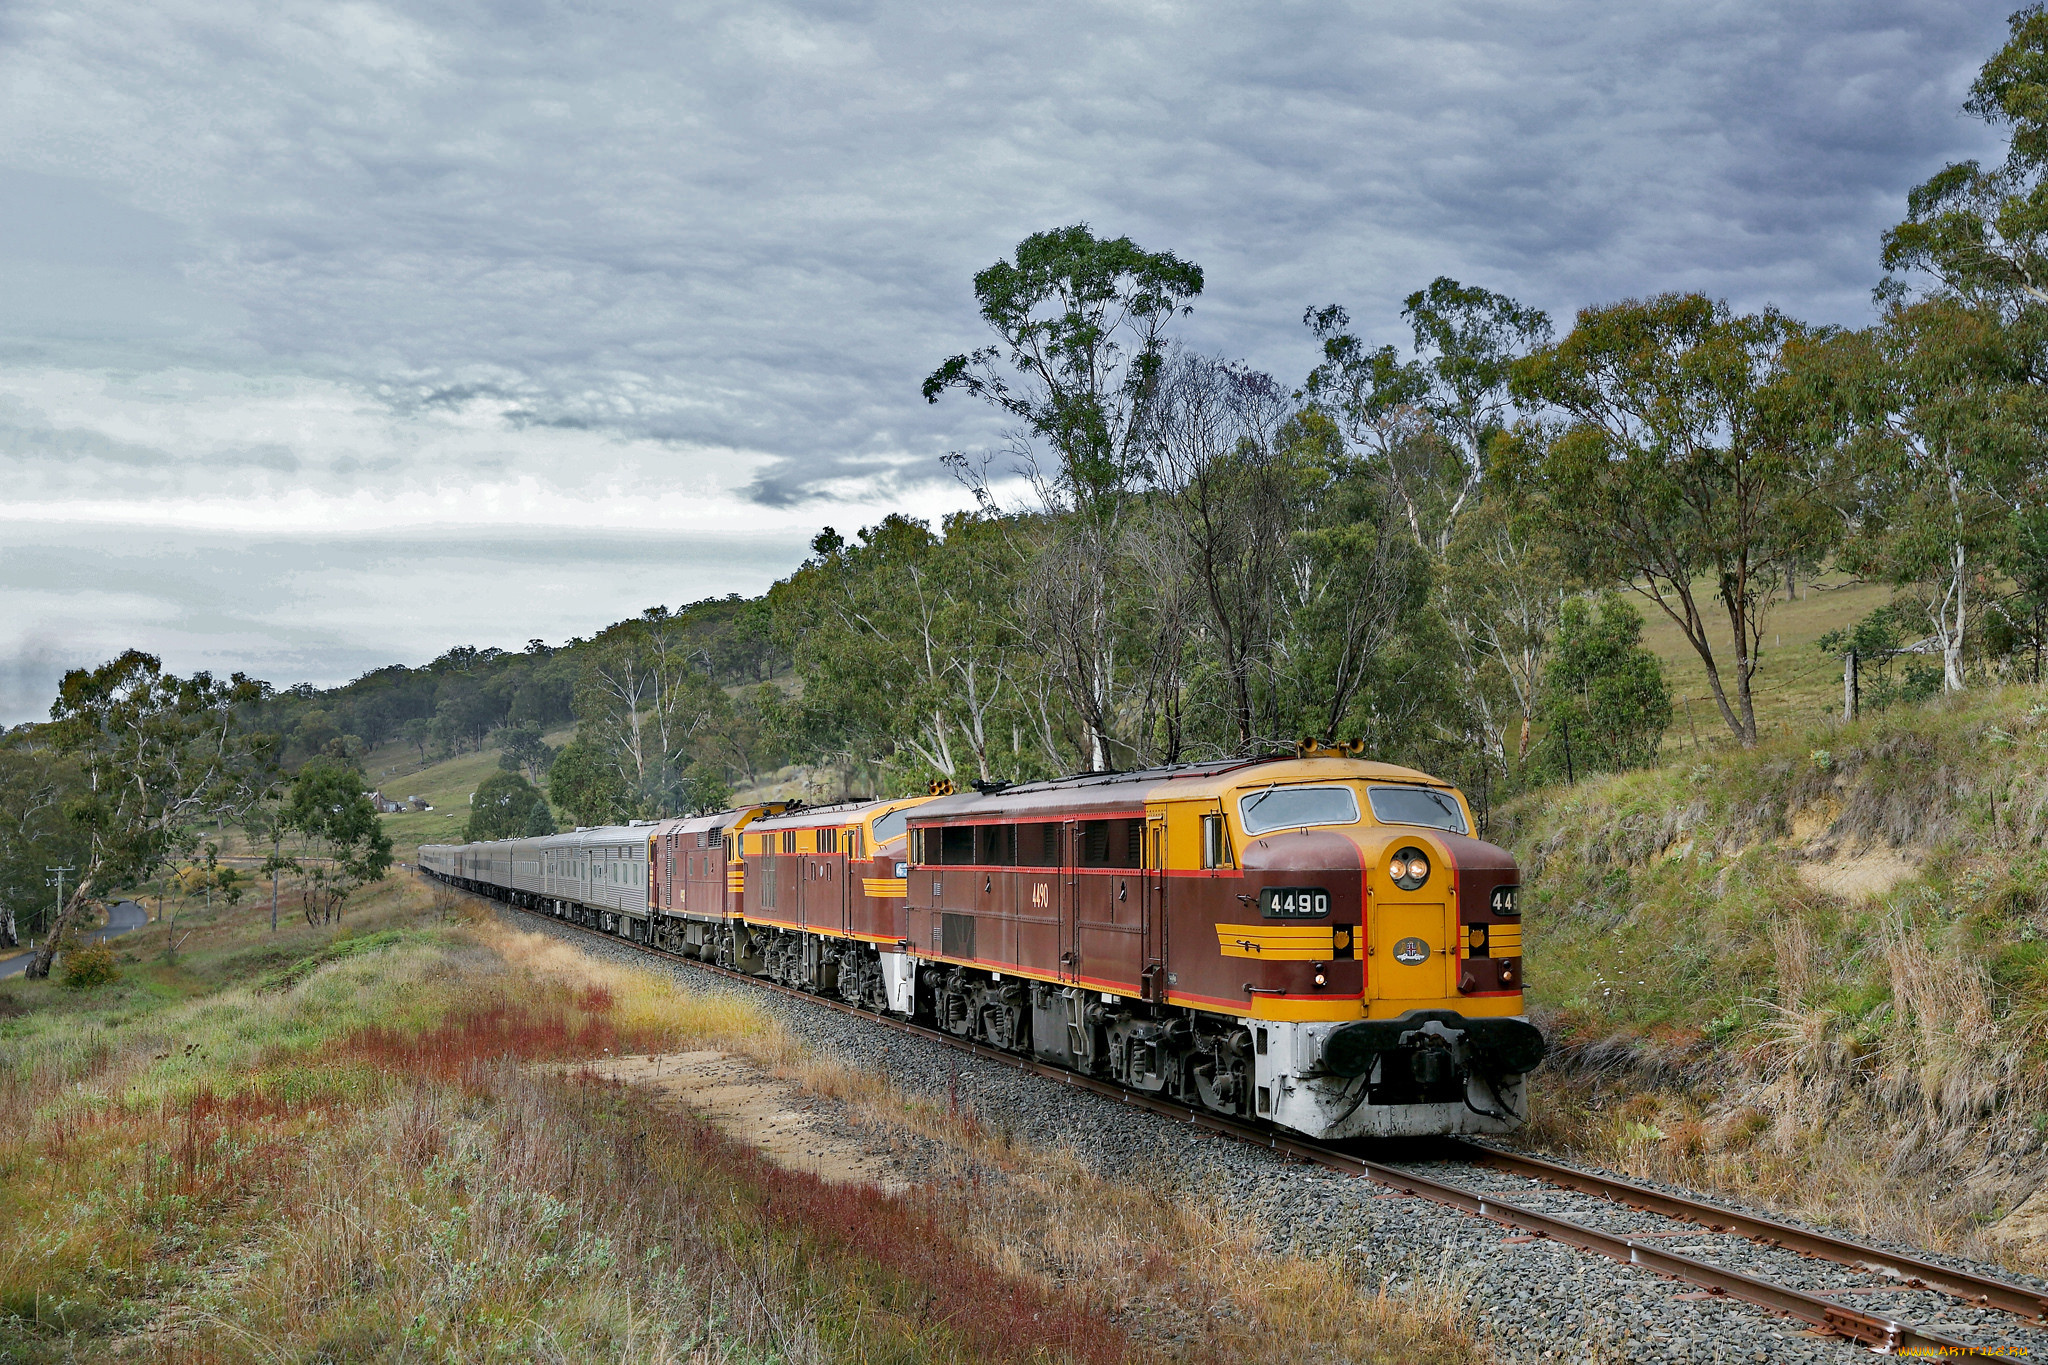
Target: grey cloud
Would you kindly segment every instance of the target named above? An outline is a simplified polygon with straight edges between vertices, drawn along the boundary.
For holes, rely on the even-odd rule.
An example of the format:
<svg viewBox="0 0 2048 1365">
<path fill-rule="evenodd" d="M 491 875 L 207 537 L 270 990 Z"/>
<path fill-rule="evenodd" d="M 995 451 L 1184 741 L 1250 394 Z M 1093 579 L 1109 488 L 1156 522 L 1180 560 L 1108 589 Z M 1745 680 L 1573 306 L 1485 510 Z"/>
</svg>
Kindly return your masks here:
<svg viewBox="0 0 2048 1365">
<path fill-rule="evenodd" d="M 281 441 L 242 445 L 213 445 L 198 455 L 114 437 L 88 427 L 54 425 L 42 414 L 15 402 L 0 399 L 0 457 L 16 467 L 9 491 L 16 499 L 35 492 L 51 494 L 100 490 L 109 477 L 118 477 L 123 493 L 175 494 L 228 472 L 263 471 L 284 476 L 298 473 L 304 465 L 299 452 Z"/>
<path fill-rule="evenodd" d="M 1296 379 L 1312 360 L 1301 309 L 1341 301 L 1373 339 L 1400 340 L 1400 298 L 1440 273 L 1487 285 L 1552 311 L 1670 288 L 1694 288 L 1832 323 L 1867 319 L 1879 234 L 1933 168 L 1995 146 L 1993 134 L 1957 111 L 1969 79 L 2005 32 L 1999 8 L 1958 3 L 1596 3 L 932 6 L 703 0 L 668 7 L 296 0 L 43 0 L 0 9 L 0 364 L 101 377 L 130 412 L 115 426 L 86 399 L 29 393 L 0 410 L 0 450 L 16 515 L 0 565 L 0 717 L 39 715 L 58 668 L 143 643 L 174 662 L 328 682 L 394 659 L 419 662 L 458 640 L 509 645 L 585 632 L 654 601 L 758 589 L 800 558 L 805 537 L 489 536 L 430 530 L 379 538 L 243 536 L 33 523 L 37 499 L 441 492 L 528 476 L 554 490 L 586 482 L 632 495 L 744 481 L 755 503 L 845 525 L 840 489 L 936 505 L 952 494 L 941 453 L 1003 446 L 1003 422 L 956 395 L 927 407 L 917 387 L 936 361 L 983 341 L 969 279 L 1032 230 L 1079 220 L 1200 261 L 1210 284 L 1187 328 L 1191 342 Z M 203 429 L 207 402 L 332 381 L 366 410 L 347 419 Z"/>
<path fill-rule="evenodd" d="M 770 451 L 786 463 L 755 490 L 772 503 L 861 464 L 880 430 L 937 478 L 936 454 L 994 438 L 991 419 L 956 401 L 925 410 L 916 383 L 941 356 L 979 340 L 967 280 L 1027 231 L 1080 218 L 1203 261 L 1212 284 L 1191 329 L 1199 342 L 1292 375 L 1306 364 L 1300 307 L 1335 298 L 1391 334 L 1399 296 L 1440 272 L 1476 278 L 1553 309 L 1669 287 L 1698 287 L 1836 322 L 1864 317 L 1880 232 L 1912 182 L 1985 138 L 1955 111 L 1964 83 L 2003 31 L 1986 7 L 1892 3 L 1246 7 L 1066 5 L 934 15 L 926 7 L 729 3 L 600 11 L 565 4 L 249 9 L 230 24 L 195 6 L 140 23 L 131 0 L 105 0 L 67 27 L 21 19 L 10 68 L 82 100 L 13 113 L 24 158 L 77 172 L 77 139 L 96 136 L 131 199 L 178 218 L 198 246 L 182 258 L 187 279 L 243 313 L 237 338 L 274 360 L 368 383 L 406 374 L 432 404 L 503 394 L 528 421 Z"/>
<path fill-rule="evenodd" d="M 19 523 L 0 523 L 10 553 L 0 560 L 0 725 L 43 716 L 64 669 L 97 663 L 133 645 L 159 652 L 174 670 L 245 671 L 283 686 L 303 679 L 329 686 L 391 662 L 424 663 L 458 642 L 517 649 L 535 635 L 558 642 L 632 615 L 654 601 L 673 605 L 734 591 L 755 591 L 803 553 L 801 536 L 740 536 L 725 540 L 633 533 L 480 533 L 438 528 L 405 534 L 282 537 Z"/>
</svg>

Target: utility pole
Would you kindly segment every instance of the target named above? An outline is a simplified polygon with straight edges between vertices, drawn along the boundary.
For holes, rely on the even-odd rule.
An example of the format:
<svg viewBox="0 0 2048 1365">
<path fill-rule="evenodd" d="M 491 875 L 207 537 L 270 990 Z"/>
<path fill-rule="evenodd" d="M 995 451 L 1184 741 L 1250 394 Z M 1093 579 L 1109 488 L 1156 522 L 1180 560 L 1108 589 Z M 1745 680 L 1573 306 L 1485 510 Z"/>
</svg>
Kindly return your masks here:
<svg viewBox="0 0 2048 1365">
<path fill-rule="evenodd" d="M 53 874 L 45 883 L 56 888 L 56 916 L 60 918 L 64 907 L 64 898 L 63 885 L 65 874 L 76 871 L 75 865 L 58 867 L 46 866 L 45 872 Z"/>
</svg>

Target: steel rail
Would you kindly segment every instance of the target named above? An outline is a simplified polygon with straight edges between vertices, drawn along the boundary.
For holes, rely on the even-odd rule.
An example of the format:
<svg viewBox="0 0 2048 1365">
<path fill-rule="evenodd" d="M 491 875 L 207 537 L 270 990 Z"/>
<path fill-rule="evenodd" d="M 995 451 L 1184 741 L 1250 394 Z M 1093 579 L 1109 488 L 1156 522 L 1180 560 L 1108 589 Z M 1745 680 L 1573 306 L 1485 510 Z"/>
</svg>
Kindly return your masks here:
<svg viewBox="0 0 2048 1365">
<path fill-rule="evenodd" d="M 1073 1088 L 1434 1202 L 1525 1232 L 1703 1287 L 1714 1295 L 1738 1299 L 1888 1354 L 1910 1351 L 1964 1358 L 2011 1354 L 1945 1337 L 1904 1321 L 1857 1311 L 1821 1296 L 1730 1270 L 1650 1243 L 1588 1227 L 1505 1200 L 1158 1097 L 838 1000 L 640 943 L 475 892 L 467 892 L 552 924 L 562 924 L 606 943 L 823 1006 L 902 1032 L 945 1044 L 968 1054 L 1061 1082 Z M 1494 1150 L 1460 1143 L 1491 1157 Z"/>
<path fill-rule="evenodd" d="M 2000 1309 L 2030 1320 L 2035 1326 L 2048 1326 L 2048 1295 L 2025 1287 L 1816 1232 L 1773 1219 L 1649 1188 L 1629 1181 L 1585 1171 L 1540 1158 L 1454 1138 L 1445 1144 L 1470 1162 L 1529 1177 L 1681 1221 L 1702 1225 L 1710 1232 L 1727 1233 L 1893 1278 L 1906 1288 L 1934 1290 L 1950 1294 L 1974 1306 Z"/>
</svg>

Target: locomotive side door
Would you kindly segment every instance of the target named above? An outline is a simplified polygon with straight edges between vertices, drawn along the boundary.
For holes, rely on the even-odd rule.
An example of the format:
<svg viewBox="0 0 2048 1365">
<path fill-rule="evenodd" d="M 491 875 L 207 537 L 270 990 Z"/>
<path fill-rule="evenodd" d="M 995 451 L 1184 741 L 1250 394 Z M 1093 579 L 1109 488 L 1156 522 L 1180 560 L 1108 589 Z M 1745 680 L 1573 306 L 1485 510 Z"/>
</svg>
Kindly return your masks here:
<svg viewBox="0 0 2048 1365">
<path fill-rule="evenodd" d="M 1077 889 L 1075 821 L 1062 821 L 1057 825 L 1059 845 L 1059 874 L 1055 882 L 1056 911 L 1059 919 L 1060 980 L 1070 984 L 1077 982 L 1081 971 L 1080 950 L 1076 911 L 1077 903 Z"/>
<path fill-rule="evenodd" d="M 1141 995 L 1145 1000 L 1164 1003 L 1166 996 L 1167 924 L 1166 821 L 1162 813 L 1147 815 L 1142 852 L 1143 903 Z"/>
</svg>

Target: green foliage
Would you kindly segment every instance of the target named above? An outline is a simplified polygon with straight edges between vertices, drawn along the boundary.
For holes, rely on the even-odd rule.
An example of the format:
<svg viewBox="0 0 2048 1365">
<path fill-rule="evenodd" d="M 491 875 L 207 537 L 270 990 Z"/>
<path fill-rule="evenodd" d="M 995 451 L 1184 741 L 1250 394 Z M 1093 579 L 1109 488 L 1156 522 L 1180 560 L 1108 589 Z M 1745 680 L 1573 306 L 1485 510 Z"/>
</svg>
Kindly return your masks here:
<svg viewBox="0 0 2048 1365">
<path fill-rule="evenodd" d="M 312 856 L 287 860 L 290 867 L 301 875 L 305 916 L 309 922 L 338 922 L 346 901 L 365 885 L 383 879 L 392 862 L 392 843 L 365 791 L 366 781 L 359 769 L 344 761 L 322 757 L 307 762 L 294 778 L 279 818 L 282 827 L 304 838 Z"/>
<path fill-rule="evenodd" d="M 1856 652 L 1861 660 L 1873 663 L 1896 653 L 1905 643 L 1898 606 L 1888 605 L 1868 614 L 1852 625 L 1824 633 L 1815 644 L 1822 654 L 1839 656 L 1851 651 Z"/>
<path fill-rule="evenodd" d="M 1857 654 L 1859 687 L 1858 709 L 1875 713 L 1893 705 L 1921 703 L 1942 691 L 1943 668 L 1902 652 L 1906 649 L 1905 611 L 1896 602 L 1873 611 L 1851 626 L 1824 633 L 1815 644 L 1821 653 L 1840 657 L 1852 650 Z"/>
<path fill-rule="evenodd" d="M 1908 194 L 1908 218 L 1885 235 L 1883 259 L 1887 269 L 1928 272 L 1954 293 L 2034 303 L 2048 302 L 2048 252 L 2044 252 L 2044 233 L 2048 233 L 2048 198 L 2042 178 L 2048 157 L 2048 11 L 2037 2 L 2012 13 L 2008 43 L 1983 66 L 1964 108 L 1990 123 L 2012 129 L 2007 157 L 2001 166 L 1986 169 L 1974 161 L 1951 164 Z"/>
<path fill-rule="evenodd" d="M 519 831 L 520 837 L 533 838 L 543 837 L 559 832 L 551 810 L 544 798 L 533 803 L 523 829 Z"/>
<path fill-rule="evenodd" d="M 672 816 L 689 808 L 683 778 L 702 742 L 728 725 L 734 707 L 700 665 L 686 620 L 656 606 L 637 619 L 610 627 L 580 652 L 581 666 L 574 693 L 578 740 L 615 770 L 627 793 L 617 803 L 630 812 Z"/>
<path fill-rule="evenodd" d="M 1757 741 L 1752 682 L 1761 661 L 1766 613 L 1787 572 L 1819 560 L 1839 536 L 1840 520 L 1813 491 L 1814 471 L 1824 468 L 1808 428 L 1806 391 L 1791 364 L 1808 330 L 1772 310 L 1742 317 L 1698 294 L 1670 294 L 1581 311 L 1570 335 L 1513 366 L 1513 392 L 1526 403 L 1549 405 L 1568 419 L 1555 433 L 1526 424 L 1504 448 L 1520 481 L 1543 489 L 1542 521 L 1576 574 L 1591 585 L 1630 584 L 1671 617 L 1699 656 L 1724 720 L 1744 745 Z M 1714 604 L 1702 591 L 1712 591 L 1727 623 L 1718 643 L 1707 623 Z"/>
<path fill-rule="evenodd" d="M 426 941 L 418 935 L 399 930 L 381 930 L 369 933 L 343 933 L 313 952 L 263 977 L 256 982 L 255 989 L 260 992 L 283 991 L 312 975 L 324 966 L 360 955 L 380 951 L 403 944 Z"/>
<path fill-rule="evenodd" d="M 1841 547 L 1842 567 L 1895 585 L 1898 603 L 1939 650 L 1948 691 L 1963 687 L 1963 651 L 1985 603 L 1995 595 L 2001 563 L 2023 573 L 2026 518 L 2013 512 L 2039 468 L 2040 439 L 2048 414 L 2036 377 L 2042 357 L 2037 328 L 2015 325 L 1986 301 L 1945 295 L 1891 307 L 1879 327 L 1835 337 L 1812 349 L 1814 377 L 1826 396 L 1818 417 L 1831 425 L 1845 518 L 1856 528 Z"/>
<path fill-rule="evenodd" d="M 1672 704 L 1659 660 L 1641 645 L 1642 618 L 1637 610 L 1611 592 L 1594 603 L 1582 598 L 1569 599 L 1561 610 L 1553 654 L 1546 670 L 1544 717 L 1551 731 L 1544 747 L 1550 771 L 1614 772 L 1651 765 L 1672 715 Z"/>
<path fill-rule="evenodd" d="M 580 737 L 561 749 L 548 773 L 548 800 L 577 826 L 598 826 L 621 822 L 630 815 L 631 791 L 618 767 L 593 743 Z"/>
<path fill-rule="evenodd" d="M 789 648 L 806 683 L 800 716 L 782 715 L 776 697 L 760 696 L 763 722 L 797 725 L 799 742 L 846 753 L 907 789 L 936 777 L 1015 777 L 1022 757 L 1010 744 L 1024 713 L 1024 692 L 1016 671 L 1024 639 L 1011 613 L 1022 566 L 1022 527 L 1012 520 L 965 513 L 946 519 L 943 538 L 923 522 L 893 514 L 850 541 L 819 538 L 826 550 L 769 593 L 769 601 L 790 632 Z"/>
<path fill-rule="evenodd" d="M 1143 424 L 1148 396 L 1164 363 L 1167 324 L 1203 291 L 1202 268 L 1168 253 L 1145 252 L 1127 237 L 1098 240 L 1084 223 L 1031 235 L 1017 245 L 1013 259 L 999 261 L 975 275 L 974 290 L 981 315 L 1002 344 L 946 359 L 923 383 L 923 395 L 931 403 L 952 387 L 981 399 L 1024 424 L 1052 446 L 1058 457 L 1057 486 L 1084 509 L 1128 487 L 1146 471 Z"/>
<path fill-rule="evenodd" d="M 555 832 L 545 796 L 517 773 L 501 772 L 488 777 L 478 786 L 471 799 L 471 811 L 464 837 L 467 842 L 487 841 L 523 836 L 533 832 L 536 824 L 547 825 L 540 833 Z"/>
<path fill-rule="evenodd" d="M 67 890 L 90 855 L 89 834 L 83 826 L 65 817 L 66 806 L 84 795 L 85 771 L 74 758 L 59 753 L 49 737 L 30 727 L 20 727 L 0 736 L 0 904 L 14 915 L 16 938 L 40 937 L 40 926 L 48 923 L 58 908 L 48 868 L 70 867 Z"/>
<path fill-rule="evenodd" d="M 539 782 L 544 778 L 558 751 L 543 740 L 540 723 L 528 720 L 511 724 L 499 731 L 497 738 L 502 750 L 499 762 L 501 768 L 510 773 L 523 773 L 529 782 Z"/>
<path fill-rule="evenodd" d="M 72 669 L 62 679 L 48 732 L 60 753 L 72 758 L 84 780 L 64 808 L 67 816 L 86 836 L 87 847 L 70 899 L 50 929 L 50 944 L 60 941 L 94 893 L 102 888 L 136 884 L 197 849 L 200 820 L 235 820 L 270 788 L 275 773 L 269 737 L 248 732 L 239 722 L 238 712 L 261 701 L 266 688 L 239 673 L 222 682 L 204 671 L 183 679 L 165 672 L 156 657 L 132 649 L 97 669 Z M 29 969 L 32 975 L 46 976 L 54 956 L 46 945 Z"/>
<path fill-rule="evenodd" d="M 1499 294 L 1441 277 L 1406 298 L 1403 310 L 1414 335 L 1414 358 L 1403 362 L 1392 345 L 1369 350 L 1349 329 L 1349 314 L 1336 305 L 1310 310 L 1303 318 L 1322 344 L 1323 360 L 1306 379 L 1306 392 L 1320 407 L 1338 416 L 1354 449 L 1364 452 L 1402 503 L 1416 540 L 1440 554 L 1447 550 L 1461 513 L 1467 510 L 1484 476 L 1487 447 L 1508 424 L 1510 366 L 1548 340 L 1552 329 L 1547 315 Z"/>
<path fill-rule="evenodd" d="M 62 984 L 65 988 L 76 991 L 90 990 L 117 980 L 120 974 L 112 951 L 103 941 L 65 950 L 63 956 Z"/>
</svg>

